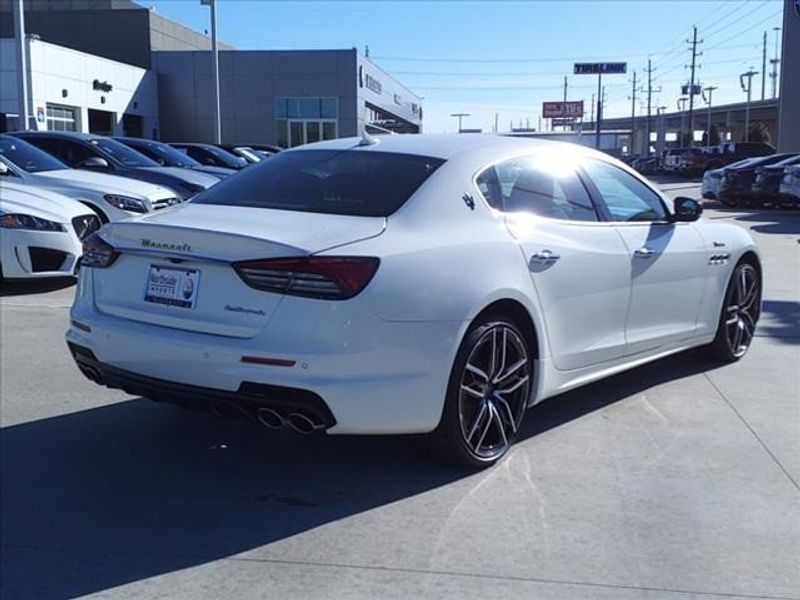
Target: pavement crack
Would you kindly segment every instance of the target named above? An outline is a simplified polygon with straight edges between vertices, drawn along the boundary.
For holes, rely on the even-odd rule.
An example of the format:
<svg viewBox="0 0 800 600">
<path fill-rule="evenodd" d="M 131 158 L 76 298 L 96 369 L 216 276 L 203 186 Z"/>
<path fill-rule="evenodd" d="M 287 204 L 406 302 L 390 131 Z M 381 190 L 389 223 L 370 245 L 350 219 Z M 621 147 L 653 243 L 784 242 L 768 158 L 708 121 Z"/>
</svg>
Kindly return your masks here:
<svg viewBox="0 0 800 600">
<path fill-rule="evenodd" d="M 755 438 L 764 450 L 771 458 L 795 488 L 800 492 L 800 485 L 792 476 L 773 452 L 750 424 L 716 384 L 711 379 L 707 373 L 702 374 L 717 394 L 728 406 Z"/>
</svg>

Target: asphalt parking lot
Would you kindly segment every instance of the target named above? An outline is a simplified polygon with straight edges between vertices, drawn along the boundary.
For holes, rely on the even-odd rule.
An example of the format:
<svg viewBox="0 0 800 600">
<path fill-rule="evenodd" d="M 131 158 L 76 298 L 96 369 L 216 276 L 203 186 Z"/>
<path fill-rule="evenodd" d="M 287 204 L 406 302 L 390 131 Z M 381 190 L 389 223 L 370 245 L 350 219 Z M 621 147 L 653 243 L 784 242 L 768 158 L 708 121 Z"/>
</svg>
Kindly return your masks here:
<svg viewBox="0 0 800 600">
<path fill-rule="evenodd" d="M 2 473 L 2 595 L 3 599 L 96 598 L 469 598 L 498 597 L 587 599 L 800 598 L 800 211 L 730 211 L 708 206 L 707 216 L 750 228 L 762 249 L 765 269 L 764 311 L 751 352 L 738 364 L 719 367 L 696 352 L 684 353 L 549 400 L 528 414 L 522 439 L 498 467 L 478 473 L 457 471 L 434 462 L 421 440 L 404 438 L 303 438 L 270 432 L 249 423 L 190 413 L 101 388 L 84 379 L 73 365 L 63 341 L 73 288 L 57 283 L 4 287 L 2 301 L 2 429 L 0 434 Z M 699 195 L 696 183 L 664 183 L 670 195 Z"/>
</svg>

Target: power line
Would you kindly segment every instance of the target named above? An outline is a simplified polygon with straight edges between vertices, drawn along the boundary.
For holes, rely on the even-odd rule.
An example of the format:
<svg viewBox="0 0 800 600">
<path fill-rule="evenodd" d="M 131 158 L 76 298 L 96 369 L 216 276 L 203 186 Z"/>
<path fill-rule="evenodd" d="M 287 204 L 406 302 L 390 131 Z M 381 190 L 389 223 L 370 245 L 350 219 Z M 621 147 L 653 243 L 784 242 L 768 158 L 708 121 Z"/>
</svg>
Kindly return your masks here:
<svg viewBox="0 0 800 600">
<path fill-rule="evenodd" d="M 783 8 L 758 22 L 745 29 L 740 31 L 719 43 L 719 44 L 706 48 L 706 51 L 714 49 L 721 49 L 723 44 L 734 39 L 739 37 L 744 34 L 757 28 L 768 21 L 775 18 L 783 13 Z"/>
<path fill-rule="evenodd" d="M 746 13 L 740 16 L 740 17 L 718 29 L 710 31 L 705 34 L 706 38 L 710 38 L 728 29 L 734 25 L 742 21 L 742 20 L 755 13 L 765 6 L 770 3 L 771 0 L 766 0 L 753 9 L 753 10 Z"/>
</svg>

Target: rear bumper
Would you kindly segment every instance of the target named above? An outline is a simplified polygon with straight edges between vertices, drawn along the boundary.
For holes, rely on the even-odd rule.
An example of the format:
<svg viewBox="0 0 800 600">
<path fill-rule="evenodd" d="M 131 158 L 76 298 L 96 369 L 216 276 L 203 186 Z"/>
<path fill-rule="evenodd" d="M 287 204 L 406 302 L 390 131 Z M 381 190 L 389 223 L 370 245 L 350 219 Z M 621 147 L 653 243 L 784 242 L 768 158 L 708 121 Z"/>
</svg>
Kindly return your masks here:
<svg viewBox="0 0 800 600">
<path fill-rule="evenodd" d="M 439 424 L 454 354 L 467 324 L 463 322 L 392 322 L 370 317 L 358 321 L 354 318 L 343 320 L 335 338 L 321 335 L 323 319 L 328 327 L 334 315 L 317 311 L 316 320 L 305 315 L 289 318 L 277 316 L 265 331 L 253 338 L 242 339 L 183 331 L 106 315 L 97 311 L 85 296 L 88 277 L 81 276 L 71 325 L 66 335 L 67 342 L 90 351 L 89 361 L 77 356 L 75 361 L 99 368 L 105 382 L 134 394 L 181 404 L 190 401 L 199 406 L 220 398 L 242 405 L 242 394 L 250 384 L 299 390 L 319 397 L 332 416 L 329 434 L 371 434 L 420 433 L 431 431 Z M 243 363 L 242 356 L 270 357 L 294 362 L 291 366 Z"/>
<path fill-rule="evenodd" d="M 96 383 L 114 389 L 120 389 L 132 395 L 142 396 L 158 402 L 166 402 L 186 408 L 201 410 L 221 415 L 245 417 L 257 419 L 257 410 L 263 407 L 270 408 L 284 415 L 296 412 L 312 416 L 325 430 L 337 424 L 335 418 L 322 398 L 307 390 L 247 382 L 242 382 L 237 390 L 229 391 L 193 386 L 146 376 L 114 367 L 99 361 L 90 349 L 70 342 L 68 346 L 78 367 L 85 376 Z"/>
</svg>

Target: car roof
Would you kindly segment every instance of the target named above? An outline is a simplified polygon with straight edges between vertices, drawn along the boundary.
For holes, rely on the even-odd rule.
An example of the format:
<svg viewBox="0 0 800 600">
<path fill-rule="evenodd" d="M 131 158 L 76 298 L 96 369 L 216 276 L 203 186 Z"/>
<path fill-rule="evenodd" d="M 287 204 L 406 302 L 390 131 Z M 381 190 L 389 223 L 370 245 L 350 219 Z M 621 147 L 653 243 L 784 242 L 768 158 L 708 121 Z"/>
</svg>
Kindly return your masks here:
<svg viewBox="0 0 800 600">
<path fill-rule="evenodd" d="M 11 135 L 15 136 L 35 138 L 40 137 L 58 138 L 88 141 L 95 139 L 104 139 L 108 136 L 103 136 L 94 134 L 79 132 L 42 131 L 20 131 L 18 132 L 11 132 Z"/>
<path fill-rule="evenodd" d="M 486 134 L 400 134 L 398 135 L 383 135 L 364 138 L 352 137 L 313 143 L 291 149 L 290 152 L 322 149 L 343 150 L 347 149 L 417 155 L 443 159 L 448 159 L 458 154 L 472 150 L 487 149 L 493 148 L 499 152 L 530 149 L 543 149 L 570 148 L 574 149 L 577 145 L 557 141 Z"/>
</svg>

